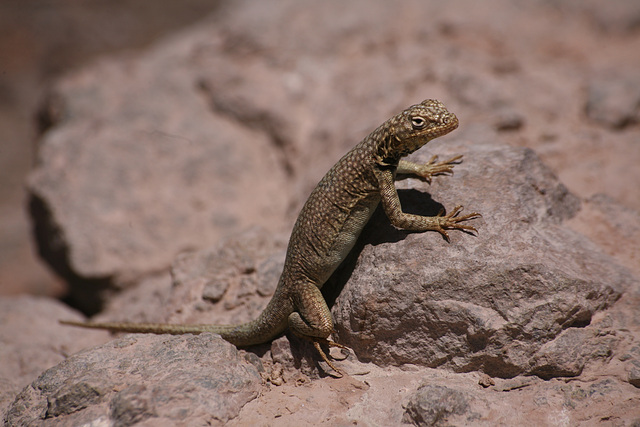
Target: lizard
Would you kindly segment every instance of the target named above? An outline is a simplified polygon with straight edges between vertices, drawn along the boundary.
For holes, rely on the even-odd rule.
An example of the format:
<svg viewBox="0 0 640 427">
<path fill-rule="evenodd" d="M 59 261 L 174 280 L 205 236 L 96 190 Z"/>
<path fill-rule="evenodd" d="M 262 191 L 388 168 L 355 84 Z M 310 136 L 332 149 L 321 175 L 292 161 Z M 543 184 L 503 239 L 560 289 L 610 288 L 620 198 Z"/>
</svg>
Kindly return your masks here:
<svg viewBox="0 0 640 427">
<path fill-rule="evenodd" d="M 288 329 L 296 335 L 311 341 L 324 361 L 341 377 L 342 373 L 328 358 L 320 345 L 346 347 L 328 339 L 334 330 L 332 315 L 321 293 L 321 288 L 354 246 L 362 230 L 379 204 L 394 227 L 411 231 L 437 231 L 449 242 L 448 228 L 477 233 L 473 226 L 462 222 L 482 216 L 475 212 L 461 216 L 463 206 L 457 205 L 447 215 L 442 211 L 435 216 L 422 216 L 403 212 L 394 182 L 397 174 L 416 176 L 430 182 L 433 175 L 452 174 L 452 167 L 461 161 L 462 155 L 440 162 L 435 155 L 426 164 L 418 164 L 401 159 L 433 139 L 449 133 L 458 127 L 459 121 L 440 101 L 428 99 L 419 104 L 413 105 L 383 123 L 337 162 L 319 182 L 300 211 L 288 244 L 284 267 L 276 289 L 268 305 L 255 320 L 238 325 L 180 324 L 60 321 L 62 324 L 124 332 L 167 334 L 179 334 L 212 332 L 240 348 L 270 341 Z"/>
</svg>

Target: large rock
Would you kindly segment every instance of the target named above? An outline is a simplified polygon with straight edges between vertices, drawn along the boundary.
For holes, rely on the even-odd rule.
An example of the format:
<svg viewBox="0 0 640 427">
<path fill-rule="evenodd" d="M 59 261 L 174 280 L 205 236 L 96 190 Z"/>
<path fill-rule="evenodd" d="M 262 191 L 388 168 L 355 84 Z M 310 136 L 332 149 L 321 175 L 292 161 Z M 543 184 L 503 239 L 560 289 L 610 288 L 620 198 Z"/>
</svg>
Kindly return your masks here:
<svg viewBox="0 0 640 427">
<path fill-rule="evenodd" d="M 595 313 L 610 306 L 634 280 L 631 275 L 582 236 L 566 228 L 562 222 L 576 213 L 580 204 L 530 150 L 488 145 L 451 144 L 441 148 L 446 154 L 464 153 L 464 163 L 456 167 L 454 177 L 438 178 L 431 188 L 414 180 L 411 184 L 416 190 L 400 190 L 406 210 L 425 214 L 437 214 L 439 202 L 451 209 L 456 204 L 464 204 L 467 210 L 482 212 L 482 218 L 472 222 L 478 229 L 478 236 L 452 231 L 449 244 L 436 233 L 409 233 L 393 230 L 382 213 L 374 218 L 363 234 L 363 246 L 357 260 L 342 267 L 353 272 L 336 301 L 333 311 L 340 340 L 353 348 L 359 359 L 385 365 L 411 363 L 434 367 L 443 366 L 459 371 L 481 370 L 493 376 L 510 377 L 524 373 L 537 373 L 543 376 L 579 375 L 587 354 L 576 355 L 572 369 L 548 366 L 549 349 L 544 349 L 545 356 L 538 356 L 541 347 L 569 328 L 582 328 L 590 324 Z M 583 344 L 587 337 L 574 337 L 575 351 L 599 354 Z M 600 341 L 600 346 L 610 345 L 610 340 Z M 428 191 L 435 202 L 419 190 Z"/>
<path fill-rule="evenodd" d="M 49 107 L 55 123 L 42 137 L 38 153 L 38 165 L 30 176 L 31 208 L 41 255 L 61 274 L 73 283 L 131 283 L 140 277 L 166 270 L 178 252 L 211 244 L 221 237 L 255 224 L 275 231 L 282 225 L 287 205 L 286 176 L 275 149 L 267 136 L 212 113 L 195 82 L 199 71 L 186 59 L 196 47 L 186 48 L 179 45 L 153 51 L 137 59 L 105 60 L 98 66 L 71 75 L 57 85 Z"/>
<path fill-rule="evenodd" d="M 99 347 L 75 355 L 45 372 L 35 381 L 21 392 L 7 412 L 6 426 L 39 425 L 87 425 L 94 423 L 123 426 L 136 425 L 156 426 L 221 424 L 237 415 L 242 406 L 257 396 L 261 389 L 260 362 L 253 357 L 253 364 L 242 357 L 234 346 L 211 334 L 175 336 L 129 335 Z"/>
</svg>

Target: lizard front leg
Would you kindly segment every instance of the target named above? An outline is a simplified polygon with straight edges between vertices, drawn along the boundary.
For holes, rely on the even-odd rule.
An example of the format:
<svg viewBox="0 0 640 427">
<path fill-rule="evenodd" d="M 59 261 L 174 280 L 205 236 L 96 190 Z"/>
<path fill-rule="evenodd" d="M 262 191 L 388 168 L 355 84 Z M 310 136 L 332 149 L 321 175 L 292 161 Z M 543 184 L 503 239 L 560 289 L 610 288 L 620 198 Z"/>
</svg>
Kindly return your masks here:
<svg viewBox="0 0 640 427">
<path fill-rule="evenodd" d="M 404 160 L 400 160 L 397 169 L 398 174 L 416 175 L 426 180 L 430 185 L 432 176 L 441 175 L 453 174 L 453 167 L 457 164 L 461 163 L 462 155 L 456 156 L 442 162 L 438 162 L 438 156 L 434 155 L 426 164 L 420 164 Z"/>
<path fill-rule="evenodd" d="M 394 183 L 394 175 L 391 169 L 376 168 L 375 173 L 378 180 L 381 202 L 384 210 L 391 223 L 398 228 L 413 231 L 438 231 L 448 242 L 449 238 L 446 229 L 455 229 L 466 230 L 474 232 L 478 231 L 472 225 L 461 224 L 461 222 L 481 216 L 480 214 L 475 212 L 465 215 L 459 215 L 462 210 L 462 206 L 456 206 L 451 213 L 443 216 L 442 211 L 439 215 L 430 217 L 405 213 L 402 211 L 400 201 Z"/>
</svg>

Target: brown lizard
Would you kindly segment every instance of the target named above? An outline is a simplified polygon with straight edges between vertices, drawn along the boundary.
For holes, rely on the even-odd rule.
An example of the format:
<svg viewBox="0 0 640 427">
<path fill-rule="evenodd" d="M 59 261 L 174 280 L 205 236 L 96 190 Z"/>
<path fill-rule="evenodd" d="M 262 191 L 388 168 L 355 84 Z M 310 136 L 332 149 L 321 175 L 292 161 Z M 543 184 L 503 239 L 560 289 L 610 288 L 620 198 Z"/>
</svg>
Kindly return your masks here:
<svg viewBox="0 0 640 427">
<path fill-rule="evenodd" d="M 447 229 L 477 231 L 474 227 L 460 222 L 480 216 L 477 212 L 461 216 L 462 206 L 456 206 L 449 214 L 430 217 L 403 213 L 394 183 L 396 174 L 409 174 L 421 177 L 429 182 L 433 175 L 450 173 L 462 155 L 438 163 L 436 155 L 426 164 L 411 163 L 400 159 L 415 151 L 433 139 L 446 134 L 457 128 L 459 119 L 437 100 L 425 100 L 421 104 L 413 105 L 384 123 L 344 156 L 332 167 L 315 188 L 301 210 L 290 237 L 283 271 L 273 297 L 257 319 L 240 325 L 190 325 L 143 323 L 89 323 L 62 321 L 63 324 L 125 332 L 178 334 L 211 332 L 240 347 L 258 344 L 272 340 L 288 328 L 296 335 L 311 340 L 325 362 L 341 376 L 340 372 L 321 349 L 321 344 L 344 347 L 327 339 L 333 331 L 333 319 L 320 289 L 354 246 L 363 228 L 380 202 L 391 223 L 401 229 L 417 231 L 437 230 L 448 241 Z"/>
</svg>

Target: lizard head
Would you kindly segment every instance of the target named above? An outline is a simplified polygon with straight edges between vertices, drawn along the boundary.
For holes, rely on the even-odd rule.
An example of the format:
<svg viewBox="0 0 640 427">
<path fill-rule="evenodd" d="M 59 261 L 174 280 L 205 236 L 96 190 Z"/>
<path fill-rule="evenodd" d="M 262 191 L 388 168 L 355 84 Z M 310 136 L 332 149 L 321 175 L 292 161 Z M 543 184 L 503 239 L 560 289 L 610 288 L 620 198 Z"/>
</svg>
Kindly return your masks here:
<svg viewBox="0 0 640 427">
<path fill-rule="evenodd" d="M 431 140 L 448 133 L 457 128 L 459 123 L 457 117 L 446 109 L 440 101 L 428 99 L 419 104 L 411 106 L 385 123 L 387 138 L 379 149 L 378 156 L 382 163 L 390 164 L 395 163 L 402 157 L 415 151 Z"/>
</svg>

